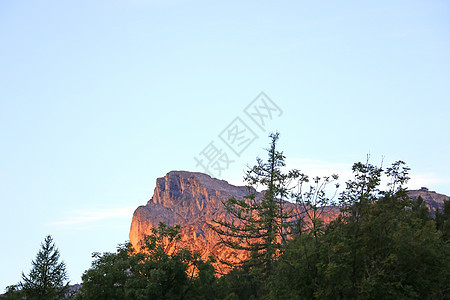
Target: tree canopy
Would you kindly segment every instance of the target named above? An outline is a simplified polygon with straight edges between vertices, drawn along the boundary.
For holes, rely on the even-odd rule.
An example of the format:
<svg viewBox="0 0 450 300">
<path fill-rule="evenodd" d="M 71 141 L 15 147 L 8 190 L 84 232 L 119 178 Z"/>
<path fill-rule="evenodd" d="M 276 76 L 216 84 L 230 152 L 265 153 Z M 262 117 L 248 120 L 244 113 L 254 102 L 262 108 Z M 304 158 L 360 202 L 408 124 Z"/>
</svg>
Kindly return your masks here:
<svg viewBox="0 0 450 300">
<path fill-rule="evenodd" d="M 224 201 L 227 212 L 233 216 L 233 221 L 219 220 L 213 220 L 217 225 L 212 228 L 221 236 L 221 243 L 236 250 L 247 251 L 250 259 L 241 263 L 243 263 L 261 267 L 261 273 L 270 272 L 271 266 L 273 262 L 283 249 L 282 244 L 286 243 L 290 227 L 286 220 L 293 216 L 292 212 L 286 209 L 286 198 L 290 197 L 290 189 L 289 184 L 303 175 L 297 170 L 291 170 L 287 172 L 283 172 L 282 168 L 285 167 L 285 157 L 282 152 L 277 150 L 277 142 L 280 134 L 276 133 L 270 135 L 270 146 L 267 150 L 268 157 L 266 161 L 256 158 L 256 164 L 247 171 L 243 181 L 247 182 L 249 194 L 243 199 L 237 199 L 233 197 Z M 260 198 L 256 197 L 256 191 L 258 187 L 262 188 L 264 196 Z"/>
<path fill-rule="evenodd" d="M 213 287 L 215 278 L 214 269 L 209 262 L 202 261 L 199 254 L 188 249 L 182 248 L 169 251 L 169 247 L 179 239 L 179 226 L 168 226 L 161 222 L 158 227 L 153 228 L 151 233 L 146 239 L 144 247 L 137 253 L 129 243 L 118 246 L 117 253 L 94 253 L 92 267 L 83 274 L 83 285 L 77 297 L 79 299 L 214 299 L 212 295 L 213 290 L 208 287 Z"/>
<path fill-rule="evenodd" d="M 17 298 L 50 300 L 57 299 L 65 299 L 68 295 L 68 279 L 65 262 L 60 261 L 60 254 L 53 241 L 52 237 L 48 235 L 42 244 L 40 249 L 37 254 L 35 260 L 32 261 L 32 267 L 28 275 L 22 274 L 22 281 L 16 285 L 8 287 L 7 297 L 11 299 Z"/>
</svg>

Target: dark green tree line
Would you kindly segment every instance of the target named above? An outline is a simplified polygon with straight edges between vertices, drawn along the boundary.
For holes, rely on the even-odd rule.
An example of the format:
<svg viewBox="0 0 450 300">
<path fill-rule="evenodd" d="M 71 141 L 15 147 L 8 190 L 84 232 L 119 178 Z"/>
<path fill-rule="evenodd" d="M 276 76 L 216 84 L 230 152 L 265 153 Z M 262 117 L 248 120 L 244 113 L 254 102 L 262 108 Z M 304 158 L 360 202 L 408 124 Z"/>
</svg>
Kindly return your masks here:
<svg viewBox="0 0 450 300">
<path fill-rule="evenodd" d="M 408 178 L 408 169 L 400 160 L 385 170 L 367 163 L 356 163 L 353 167 L 354 179 L 348 182 L 345 191 L 341 192 L 342 213 L 336 220 L 329 224 L 316 243 L 312 232 L 293 239 L 287 246 L 295 251 L 286 251 L 277 262 L 276 271 L 269 281 L 269 291 L 265 296 L 270 299 L 447 299 L 449 295 L 448 283 L 450 267 L 448 240 L 444 239 L 441 231 L 423 204 L 408 197 L 404 186 Z M 380 189 L 381 175 L 384 173 L 391 180 L 385 191 Z M 318 255 L 305 255 L 305 249 Z"/>
<path fill-rule="evenodd" d="M 202 261 L 199 254 L 184 248 L 168 251 L 168 246 L 172 245 L 180 238 L 179 231 L 179 226 L 170 226 L 160 223 L 158 227 L 152 229 L 152 233 L 146 238 L 145 245 L 140 252 L 136 252 L 129 244 L 119 246 L 116 253 L 94 253 L 92 267 L 83 274 L 83 286 L 77 296 L 78 299 L 214 299 L 213 295 L 215 280 L 214 269 L 210 263 Z"/>
</svg>

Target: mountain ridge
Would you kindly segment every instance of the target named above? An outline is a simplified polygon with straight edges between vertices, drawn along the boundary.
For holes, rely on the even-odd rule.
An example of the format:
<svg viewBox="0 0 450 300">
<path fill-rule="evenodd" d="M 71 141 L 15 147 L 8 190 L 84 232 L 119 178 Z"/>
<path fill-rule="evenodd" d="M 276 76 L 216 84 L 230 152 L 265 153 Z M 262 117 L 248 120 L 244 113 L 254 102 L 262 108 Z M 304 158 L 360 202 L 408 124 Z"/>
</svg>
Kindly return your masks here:
<svg viewBox="0 0 450 300">
<path fill-rule="evenodd" d="M 130 242 L 137 251 L 143 246 L 146 235 L 150 234 L 152 228 L 163 222 L 170 226 L 181 225 L 181 246 L 201 253 L 203 259 L 207 259 L 211 255 L 223 260 L 233 263 L 239 262 L 246 258 L 246 254 L 220 245 L 220 239 L 216 232 L 212 230 L 213 220 L 222 220 L 231 221 L 232 217 L 226 211 L 223 202 L 232 197 L 241 199 L 250 193 L 255 193 L 257 199 L 263 198 L 263 192 L 258 192 L 254 189 L 243 186 L 235 186 L 224 180 L 213 178 L 205 173 L 178 170 L 168 172 L 164 177 L 157 178 L 153 195 L 146 205 L 139 206 L 134 212 L 129 235 Z M 421 195 L 430 210 L 434 211 L 443 205 L 443 201 L 450 197 L 423 188 L 419 190 L 407 191 L 414 200 Z M 339 213 L 339 207 L 328 207 L 321 217 L 325 223 L 332 221 Z M 297 204 L 285 202 L 286 207 L 300 216 L 302 212 Z M 216 265 L 219 269 L 224 266 Z"/>
</svg>

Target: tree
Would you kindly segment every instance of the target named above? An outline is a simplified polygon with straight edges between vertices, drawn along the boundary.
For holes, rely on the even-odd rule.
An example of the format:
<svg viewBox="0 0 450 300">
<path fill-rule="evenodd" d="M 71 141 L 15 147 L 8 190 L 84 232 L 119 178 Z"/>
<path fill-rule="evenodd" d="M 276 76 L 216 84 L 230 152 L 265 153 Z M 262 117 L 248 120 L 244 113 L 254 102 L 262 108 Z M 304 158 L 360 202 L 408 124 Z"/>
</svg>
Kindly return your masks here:
<svg viewBox="0 0 450 300">
<path fill-rule="evenodd" d="M 67 293 L 68 285 L 67 279 L 66 266 L 62 260 L 60 263 L 60 254 L 53 241 L 52 237 L 48 235 L 43 242 L 35 260 L 32 261 L 32 268 L 28 276 L 22 273 L 22 281 L 19 285 L 27 299 L 63 299 Z"/>
<path fill-rule="evenodd" d="M 326 227 L 325 219 L 329 219 L 338 214 L 335 204 L 335 198 L 338 192 L 339 184 L 337 183 L 338 175 L 334 174 L 330 176 L 321 177 L 317 176 L 312 178 L 311 183 L 308 175 L 300 174 L 294 187 L 297 189 L 290 194 L 292 198 L 298 206 L 299 210 L 293 222 L 292 235 L 283 248 L 283 253 L 277 260 L 274 265 L 274 269 L 271 275 L 266 280 L 266 285 L 265 298 L 270 299 L 313 299 L 313 294 L 320 281 L 317 268 L 322 240 L 325 233 Z M 330 185 L 334 188 L 329 189 Z"/>
<path fill-rule="evenodd" d="M 120 244 L 117 248 L 116 253 L 112 253 L 106 252 L 102 254 L 97 252 L 92 254 L 93 259 L 92 267 L 83 274 L 82 278 L 83 282 L 78 294 L 76 295 L 76 299 L 125 299 L 126 291 L 126 283 L 130 275 L 129 271 L 133 265 L 137 263 L 137 259 L 133 259 L 131 244 L 127 243 L 128 244 Z"/>
<path fill-rule="evenodd" d="M 414 201 L 409 198 L 404 187 L 407 182 L 409 168 L 400 160 L 385 170 L 369 164 L 356 163 L 353 168 L 355 179 L 347 183 L 347 188 L 341 195 L 342 202 L 346 204 L 342 216 L 328 226 L 322 242 L 318 266 L 320 277 L 320 285 L 314 290 L 314 297 L 321 299 L 436 299 L 442 299 L 448 296 L 449 247 L 441 238 L 441 234 L 420 201 Z M 391 180 L 385 191 L 380 189 L 380 178 L 383 173 Z"/>
<path fill-rule="evenodd" d="M 438 229 L 442 232 L 443 238 L 446 242 L 450 240 L 450 200 L 445 200 L 444 203 L 442 212 L 439 210 L 436 211 L 436 225 Z"/>
<path fill-rule="evenodd" d="M 358 278 L 360 278 L 362 269 L 360 267 L 363 263 L 362 258 L 364 253 L 360 252 L 365 250 L 360 247 L 360 240 L 362 235 L 361 230 L 365 219 L 369 217 L 370 205 L 374 203 L 380 195 L 379 187 L 383 169 L 369 163 L 369 157 L 365 164 L 360 162 L 353 164 L 352 169 L 355 179 L 346 182 L 346 189 L 341 193 L 340 200 L 343 217 L 343 222 L 349 224 L 345 227 L 348 231 L 346 236 L 347 240 L 346 246 L 349 246 L 350 250 L 347 254 L 350 259 L 350 265 L 345 265 L 347 273 L 351 281 L 351 285 L 347 284 L 346 289 L 350 289 L 354 292 L 353 297 L 357 298 L 358 288 Z M 395 189 L 395 183 L 390 182 L 390 186 Z"/>
<path fill-rule="evenodd" d="M 329 212 L 335 208 L 335 199 L 340 183 L 335 183 L 338 180 L 338 175 L 334 174 L 330 176 L 321 177 L 317 176 L 313 178 L 313 184 L 311 184 L 307 187 L 305 187 L 309 182 L 308 176 L 302 175 L 297 184 L 298 192 L 293 192 L 292 195 L 298 205 L 300 206 L 302 214 L 298 218 L 296 229 L 298 235 L 300 235 L 304 232 L 313 236 L 316 241 L 320 235 L 322 235 L 324 231 L 324 225 L 323 218 L 325 213 Z M 327 186 L 334 183 L 335 187 L 334 193 L 329 197 L 327 190 Z"/>
<path fill-rule="evenodd" d="M 19 284 L 14 284 L 16 285 L 11 285 L 6 287 L 5 294 L 1 297 L 0 298 L 8 299 L 9 300 L 14 300 L 23 299 L 23 294 L 21 290 L 20 289 Z"/>
<path fill-rule="evenodd" d="M 341 216 L 329 224 L 317 238 L 311 233 L 302 234 L 289 242 L 283 255 L 279 257 L 273 273 L 267 283 L 268 288 L 265 297 L 269 299 L 449 299 L 448 281 L 450 268 L 449 245 L 443 240 L 441 231 L 437 230 L 435 221 L 427 215 L 422 203 L 410 199 L 403 187 L 407 180 L 408 169 L 400 160 L 385 170 L 367 163 L 356 163 L 353 167 L 355 179 L 348 182 L 346 190 L 341 193 L 341 203 L 345 204 Z M 380 190 L 380 180 L 382 173 L 393 179 L 386 190 Z M 307 251 L 316 255 L 306 255 Z"/>
<path fill-rule="evenodd" d="M 141 253 L 135 254 L 138 259 L 138 264 L 133 264 L 130 270 L 130 277 L 127 283 L 127 296 L 131 299 L 181 299 L 189 292 L 194 278 L 196 262 L 200 260 L 199 254 L 185 248 L 177 249 L 175 244 L 180 238 L 180 225 L 170 226 L 160 222 L 158 228 L 152 228 L 152 233 L 146 237 L 145 244 Z"/>
<path fill-rule="evenodd" d="M 292 193 L 292 196 L 301 210 L 295 221 L 294 233 L 285 246 L 283 253 L 276 262 L 273 274 L 267 280 L 266 298 L 271 299 L 312 299 L 316 287 L 320 284 L 320 280 L 317 265 L 320 260 L 320 248 L 326 229 L 326 225 L 323 219 L 332 218 L 338 213 L 334 205 L 339 185 L 337 182 L 338 176 L 334 174 L 330 176 L 321 177 L 315 176 L 310 184 L 308 176 L 303 175 L 298 180 L 297 186 L 298 190 Z M 328 185 L 334 185 L 333 192 L 328 189 Z M 296 291 L 301 291 L 301 293 L 296 294 Z"/>
<path fill-rule="evenodd" d="M 119 246 L 116 253 L 94 253 L 92 267 L 82 275 L 83 285 L 76 298 L 80 299 L 214 299 L 213 289 L 215 277 L 214 269 L 209 261 L 205 262 L 200 259 L 200 255 L 184 248 L 177 249 L 176 243 L 180 238 L 180 226 L 168 226 L 161 222 L 157 227 L 152 228 L 152 232 L 146 238 L 145 243 L 140 252 L 135 252 L 130 243 Z"/>
<path fill-rule="evenodd" d="M 270 148 L 266 149 L 268 153 L 267 162 L 257 157 L 257 163 L 247 171 L 244 179 L 249 189 L 249 195 L 241 199 L 231 198 L 223 202 L 228 212 L 234 219 L 230 221 L 224 220 L 213 220 L 217 224 L 212 228 L 219 234 L 222 243 L 231 248 L 248 252 L 251 258 L 243 263 L 245 264 L 260 267 L 262 274 L 269 273 L 273 262 L 282 251 L 282 245 L 286 243 L 290 228 L 287 220 L 293 216 L 292 212 L 286 210 L 286 199 L 291 195 L 289 186 L 292 181 L 303 176 L 298 170 L 291 170 L 285 173 L 281 170 L 285 165 L 285 157 L 282 152 L 277 150 L 277 142 L 279 138 L 279 133 L 269 135 L 271 140 Z M 256 190 L 259 186 L 264 189 L 262 200 L 256 197 Z"/>
</svg>

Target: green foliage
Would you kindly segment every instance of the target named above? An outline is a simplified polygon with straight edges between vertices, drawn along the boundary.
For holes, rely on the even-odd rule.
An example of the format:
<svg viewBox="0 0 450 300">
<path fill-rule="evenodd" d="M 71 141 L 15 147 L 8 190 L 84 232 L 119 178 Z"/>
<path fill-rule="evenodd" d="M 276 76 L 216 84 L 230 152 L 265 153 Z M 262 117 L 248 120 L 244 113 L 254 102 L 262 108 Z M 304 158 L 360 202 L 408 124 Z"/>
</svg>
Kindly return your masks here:
<svg viewBox="0 0 450 300">
<path fill-rule="evenodd" d="M 76 298 L 83 299 L 125 299 L 127 281 L 130 276 L 131 267 L 138 262 L 138 259 L 131 255 L 133 251 L 130 244 L 126 244 L 118 246 L 116 253 L 93 253 L 94 260 L 90 269 L 84 273 L 82 287 Z"/>
<path fill-rule="evenodd" d="M 228 273 L 217 280 L 216 291 L 216 299 L 238 299 L 242 300 L 251 299 L 258 299 L 263 292 L 264 285 L 265 281 L 261 282 L 260 274 L 258 274 L 258 269 L 253 268 L 249 265 L 243 265 L 235 268 Z"/>
<path fill-rule="evenodd" d="M 442 212 L 438 210 L 436 213 L 436 225 L 437 227 L 442 233 L 444 240 L 448 242 L 450 241 L 450 200 L 445 200 L 444 203 L 443 210 Z"/>
<path fill-rule="evenodd" d="M 292 196 L 300 207 L 302 212 L 298 221 L 299 224 L 296 228 L 296 233 L 300 235 L 304 232 L 311 234 L 316 238 L 322 234 L 323 234 L 324 226 L 322 219 L 324 212 L 331 207 L 330 206 L 335 204 L 334 199 L 340 184 L 336 183 L 338 175 L 334 174 L 330 176 L 320 177 L 317 176 L 312 179 L 313 183 L 305 188 L 305 185 L 310 182 L 308 176 L 302 174 L 298 181 L 297 185 L 298 191 L 292 193 Z M 327 187 L 331 184 L 335 184 L 335 190 L 333 194 L 330 198 L 327 192 Z"/>
<path fill-rule="evenodd" d="M 435 293 L 439 294 L 445 287 L 449 269 L 448 255 L 449 251 L 448 244 L 444 243 L 436 229 L 433 221 L 425 222 L 399 200 L 397 195 L 384 197 L 369 207 L 369 213 L 360 224 L 357 237 L 354 233 L 355 224 L 344 219 L 336 222 L 330 226 L 324 240 L 319 267 L 322 285 L 314 294 L 319 298 L 343 298 L 386 299 L 426 299 Z"/>
<path fill-rule="evenodd" d="M 6 287 L 6 289 L 5 293 L 2 298 L 6 300 L 6 299 L 13 300 L 19 299 L 23 299 L 24 296 L 22 290 L 21 292 L 19 284 L 15 285 L 11 285 Z"/>
<path fill-rule="evenodd" d="M 210 262 L 201 261 L 199 254 L 183 248 L 177 250 L 174 243 L 179 239 L 179 226 L 170 227 L 161 222 L 158 227 L 152 229 L 152 233 L 146 238 L 145 245 L 140 253 L 135 253 L 130 244 L 120 245 L 115 253 L 106 253 L 102 254 L 94 253 L 94 261 L 91 268 L 83 276 L 83 286 L 77 296 L 80 299 L 215 299 L 209 288 L 213 287 L 215 280 L 215 272 Z"/>
<path fill-rule="evenodd" d="M 337 180 L 337 176 L 314 178 L 309 186 L 309 178 L 297 170 L 281 173 L 285 157 L 276 148 L 278 133 L 270 136 L 272 141 L 267 162 L 257 159 L 257 165 L 249 170 L 245 179 L 253 187 L 260 185 L 266 188 L 264 198 L 256 199 L 254 192 L 244 199 L 231 198 L 224 202 L 229 213 L 236 218 L 234 222 L 219 220 L 215 229 L 228 247 L 249 252 L 250 259 L 219 278 L 215 277 L 215 271 L 210 261 L 202 261 L 197 253 L 176 247 L 180 228 L 161 224 L 148 236 L 141 252 L 135 253 L 129 244 L 120 246 L 116 253 L 94 254 L 93 267 L 83 275 L 83 285 L 77 298 L 84 299 L 340 299 L 449 299 L 450 257 L 449 233 L 450 202 L 446 201 L 442 212 L 437 210 L 435 220 L 421 198 L 414 200 L 409 198 L 404 187 L 408 180 L 408 167 L 400 160 L 384 170 L 368 163 L 355 163 L 353 167 L 354 179 L 346 183 L 346 188 L 339 196 L 341 214 L 327 226 L 321 220 L 324 210 L 335 203 L 336 192 L 329 198 L 326 188 Z M 296 224 L 286 222 L 295 212 L 287 211 L 283 204 L 285 199 L 294 199 L 301 209 L 301 215 Z M 380 189 L 382 176 L 387 176 L 389 181 L 385 190 Z M 298 187 L 294 193 L 290 186 Z"/>
<path fill-rule="evenodd" d="M 273 262 L 282 250 L 282 245 L 286 242 L 289 231 L 289 225 L 285 221 L 292 216 L 292 212 L 286 210 L 284 200 L 291 195 L 289 185 L 291 181 L 301 177 L 299 170 L 292 170 L 285 173 L 281 171 L 285 164 L 285 156 L 275 148 L 280 134 L 276 133 L 270 135 L 271 142 L 269 150 L 267 162 L 257 157 L 257 164 L 248 170 L 244 179 L 249 186 L 249 195 L 242 200 L 231 198 L 224 202 L 227 211 L 234 217 L 234 221 L 214 220 L 218 226 L 212 228 L 222 237 L 222 243 L 234 249 L 248 251 L 250 259 L 243 263 L 259 268 L 263 274 L 270 271 Z M 261 186 L 264 190 L 264 198 L 256 199 L 255 190 Z"/>
<path fill-rule="evenodd" d="M 28 276 L 22 273 L 22 280 L 18 286 L 26 299 L 65 299 L 68 285 L 67 281 L 68 277 L 66 271 L 66 266 L 64 262 L 59 262 L 60 258 L 60 254 L 53 241 L 52 237 L 48 235 L 43 242 L 35 260 L 32 261 L 32 268 Z M 10 290 L 10 294 L 14 294 L 14 290 Z"/>
<path fill-rule="evenodd" d="M 353 168 L 355 179 L 347 183 L 347 188 L 341 195 L 340 200 L 343 205 L 342 215 L 329 225 L 317 241 L 312 233 L 302 235 L 289 242 L 286 251 L 278 260 L 275 271 L 268 283 L 266 298 L 271 299 L 443 299 L 449 296 L 448 285 L 450 266 L 448 243 L 443 240 L 441 233 L 420 199 L 413 201 L 407 197 L 403 185 L 407 182 L 408 168 L 403 167 L 403 162 L 397 162 L 384 173 L 392 180 L 385 191 L 379 190 L 382 169 L 368 164 L 356 163 Z M 306 256 L 306 252 L 316 254 Z"/>
</svg>

